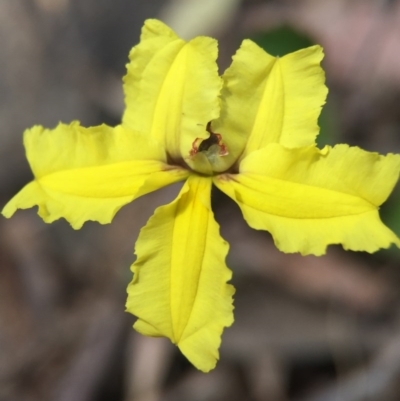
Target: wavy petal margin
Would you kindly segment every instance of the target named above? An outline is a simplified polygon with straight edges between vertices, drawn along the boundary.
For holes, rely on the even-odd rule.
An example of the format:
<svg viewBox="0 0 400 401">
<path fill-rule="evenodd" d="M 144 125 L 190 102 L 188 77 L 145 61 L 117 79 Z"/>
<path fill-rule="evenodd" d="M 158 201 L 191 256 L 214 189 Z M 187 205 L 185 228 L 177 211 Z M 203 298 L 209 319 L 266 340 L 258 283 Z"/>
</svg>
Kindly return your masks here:
<svg viewBox="0 0 400 401">
<path fill-rule="evenodd" d="M 136 247 L 137 260 L 132 267 L 134 277 L 128 288 L 127 311 L 139 317 L 133 328 L 141 333 L 150 336 L 161 336 L 169 338 L 196 367 L 205 372 L 214 368 L 219 357 L 218 349 L 220 345 L 223 328 L 233 324 L 233 301 L 234 287 L 227 283 L 231 277 L 231 271 L 225 266 L 225 258 L 228 251 L 228 244 L 220 237 L 218 225 L 214 219 L 210 204 L 210 191 L 212 182 L 210 178 L 191 176 L 185 184 L 176 200 L 169 204 L 158 208 L 147 224 L 141 231 Z"/>
<path fill-rule="evenodd" d="M 393 243 L 400 247 L 400 241 L 394 233 L 381 222 L 378 211 L 379 207 L 387 198 L 398 180 L 400 167 L 400 156 L 391 154 L 384 156 L 345 145 L 338 145 L 333 148 L 327 147 L 322 150 L 312 147 L 293 149 L 287 149 L 278 144 L 271 144 L 245 158 L 240 167 L 240 173 L 236 175 L 222 175 L 214 178 L 215 185 L 238 203 L 246 220 L 252 228 L 267 230 L 271 233 L 278 248 L 285 253 L 299 252 L 304 255 L 310 254 L 319 255 L 324 254 L 328 244 L 342 244 L 345 249 L 360 251 L 374 252 L 381 248 L 387 248 Z"/>
<path fill-rule="evenodd" d="M 282 57 L 273 57 L 253 42 L 245 39 L 233 58 L 233 62 L 223 75 L 224 86 L 221 92 L 222 96 L 221 117 L 213 123 L 213 129 L 223 135 L 230 153 L 225 160 L 231 159 L 231 165 L 242 153 L 242 158 L 254 151 L 260 149 L 270 143 L 279 143 L 289 148 L 306 146 L 314 144 L 319 131 L 317 120 L 327 95 L 327 89 L 324 84 L 325 75 L 320 65 L 324 53 L 319 45 L 300 50 Z"/>
<path fill-rule="evenodd" d="M 63 217 L 76 229 L 80 228 L 85 221 L 92 220 L 105 224 L 110 222 L 119 209 L 139 196 L 185 178 L 189 174 L 185 170 L 168 166 L 165 161 L 165 152 L 152 140 L 120 126 L 113 128 L 103 125 L 98 127 L 82 128 L 77 121 L 69 125 L 60 124 L 52 131 L 39 126 L 26 131 L 24 135 L 24 143 L 28 160 L 35 177 L 34 181 L 25 186 L 3 209 L 2 214 L 6 217 L 11 217 L 16 210 L 39 206 L 38 214 L 48 223 Z"/>
<path fill-rule="evenodd" d="M 189 156 L 196 138 L 204 139 L 210 135 L 206 130 L 208 122 L 218 117 L 220 109 L 218 96 L 222 85 L 222 81 L 218 74 L 218 70 L 216 62 L 217 54 L 217 43 L 214 39 L 207 37 L 198 37 L 187 43 L 178 37 L 173 31 L 160 21 L 154 20 L 147 20 L 142 31 L 141 42 L 130 52 L 130 62 L 127 67 L 127 74 L 124 79 L 124 85 L 126 108 L 123 118 L 123 124 L 133 129 L 150 135 L 162 145 L 173 159 L 184 158 L 191 162 Z"/>
</svg>

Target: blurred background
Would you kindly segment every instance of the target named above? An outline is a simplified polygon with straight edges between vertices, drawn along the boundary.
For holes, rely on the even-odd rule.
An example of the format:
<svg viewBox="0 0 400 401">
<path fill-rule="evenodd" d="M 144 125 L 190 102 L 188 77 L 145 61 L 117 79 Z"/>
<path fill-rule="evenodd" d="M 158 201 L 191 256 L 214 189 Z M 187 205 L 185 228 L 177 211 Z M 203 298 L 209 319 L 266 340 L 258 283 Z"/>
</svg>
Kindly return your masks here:
<svg viewBox="0 0 400 401">
<path fill-rule="evenodd" d="M 143 338 L 131 329 L 135 317 L 124 312 L 126 286 L 132 277 L 129 268 L 134 259 L 133 249 L 139 230 L 157 206 L 172 200 L 178 189 L 173 186 L 140 199 L 122 209 L 110 226 L 88 223 L 76 232 L 64 220 L 46 226 L 33 210 L 19 211 L 11 220 L 0 218 L 0 401 L 290 401 L 400 401 L 400 250 L 390 249 L 373 254 L 344 252 L 341 247 L 330 247 L 327 255 L 319 258 L 282 254 L 276 250 L 268 233 L 249 230 L 236 206 L 219 192 L 214 193 L 213 206 L 224 237 L 231 243 L 228 264 L 234 273 L 236 322 L 224 332 L 218 367 L 207 375 L 195 370 L 167 340 Z M 122 80 L 129 50 L 139 39 L 140 29 L 145 18 L 161 18 L 186 39 L 200 34 L 214 36 L 220 41 L 219 67 L 224 71 L 242 40 L 249 37 L 276 56 L 316 43 L 325 46 L 325 67 L 330 94 L 320 120 L 320 145 L 344 142 L 381 153 L 400 152 L 400 1 L 391 0 L 290 0 L 0 0 L 0 203 L 1 207 L 32 177 L 24 155 L 21 132 L 36 123 L 52 128 L 60 121 L 80 120 L 83 126 L 119 123 L 123 107 Z M 400 235 L 400 192 L 399 187 L 381 210 L 385 223 Z"/>
</svg>

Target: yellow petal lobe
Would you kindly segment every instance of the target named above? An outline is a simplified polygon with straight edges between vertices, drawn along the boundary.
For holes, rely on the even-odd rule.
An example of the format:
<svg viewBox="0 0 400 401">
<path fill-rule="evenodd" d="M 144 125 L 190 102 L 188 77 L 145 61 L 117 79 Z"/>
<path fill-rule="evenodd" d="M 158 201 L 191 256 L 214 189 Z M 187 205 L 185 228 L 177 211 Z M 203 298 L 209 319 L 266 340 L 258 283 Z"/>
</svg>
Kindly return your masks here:
<svg viewBox="0 0 400 401">
<path fill-rule="evenodd" d="M 318 46 L 309 47 L 281 57 L 274 57 L 270 55 L 250 40 L 245 40 L 233 58 L 233 62 L 223 75 L 222 104 L 221 118 L 212 123 L 215 131 L 221 133 L 226 139 L 230 154 L 226 159 L 230 158 L 234 161 L 242 153 L 242 158 L 254 151 L 260 149 L 270 143 L 278 142 L 287 147 L 299 147 L 314 144 L 318 131 L 317 120 L 327 94 L 327 89 L 324 84 L 325 75 L 320 65 L 323 54 L 322 48 Z"/>
<path fill-rule="evenodd" d="M 167 166 L 165 153 L 155 141 L 120 126 L 113 128 L 105 126 L 84 128 L 75 122 L 70 125 L 59 124 L 53 131 L 37 126 L 25 132 L 24 141 L 27 157 L 35 178 L 32 182 L 25 186 L 5 207 L 2 212 L 8 218 L 19 208 L 24 209 L 39 205 L 38 214 L 48 223 L 63 217 L 75 228 L 80 228 L 85 221 L 94 220 L 104 224 L 109 223 L 120 208 L 139 196 L 164 186 L 185 178 L 188 173 L 182 169 Z"/>
<path fill-rule="evenodd" d="M 187 43 L 181 39 L 169 28 L 161 22 L 156 20 L 149 20 L 144 25 L 140 43 L 130 52 L 130 62 L 127 67 L 127 74 L 124 79 L 124 85 L 126 108 L 123 118 L 123 125 L 127 125 L 133 129 L 150 135 L 161 143 L 173 159 L 188 158 L 194 141 L 198 138 L 206 138 L 210 135 L 206 131 L 207 123 L 219 116 L 219 104 L 218 97 L 222 82 L 218 74 L 216 61 L 217 53 L 217 42 L 213 39 L 206 37 L 198 37 Z"/>
<path fill-rule="evenodd" d="M 218 349 L 220 345 L 223 328 L 231 325 L 233 321 L 232 297 L 235 289 L 227 283 L 231 277 L 231 271 L 225 266 L 225 258 L 228 251 L 228 244 L 220 237 L 218 225 L 215 221 L 211 209 L 210 200 L 211 178 L 190 176 L 176 200 L 169 204 L 158 208 L 147 224 L 141 231 L 136 247 L 137 260 L 132 267 L 134 277 L 128 288 L 127 311 L 139 317 L 133 328 L 145 335 L 166 337 L 176 344 L 185 356 L 199 369 L 206 372 L 214 368 L 219 357 Z"/>
<path fill-rule="evenodd" d="M 250 155 L 241 163 L 239 175 L 222 175 L 213 179 L 216 185 L 238 203 L 246 220 L 253 228 L 267 230 L 272 234 L 276 245 L 282 252 L 322 255 L 329 244 L 342 244 L 345 249 L 373 252 L 381 248 L 387 248 L 393 243 L 400 247 L 400 241 L 393 232 L 380 221 L 378 210 L 380 205 L 387 199 L 398 179 L 400 166 L 400 156 L 390 154 L 385 157 L 375 153 L 365 152 L 358 148 L 339 145 L 333 148 L 327 147 L 322 150 L 312 147 L 293 149 L 288 149 L 278 144 L 272 144 Z"/>
</svg>

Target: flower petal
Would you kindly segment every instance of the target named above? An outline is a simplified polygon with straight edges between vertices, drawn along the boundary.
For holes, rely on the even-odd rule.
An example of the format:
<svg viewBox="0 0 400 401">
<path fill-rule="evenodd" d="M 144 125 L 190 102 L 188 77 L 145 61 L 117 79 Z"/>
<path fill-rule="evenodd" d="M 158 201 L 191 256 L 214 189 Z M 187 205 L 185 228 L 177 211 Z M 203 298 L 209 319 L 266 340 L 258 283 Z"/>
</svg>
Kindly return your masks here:
<svg viewBox="0 0 400 401">
<path fill-rule="evenodd" d="M 224 264 L 229 245 L 219 236 L 219 228 L 213 217 L 210 204 L 211 179 L 205 177 L 191 176 L 182 189 L 177 199 L 168 205 L 158 208 L 140 234 L 136 247 L 137 260 L 132 267 L 134 278 L 128 288 L 127 311 L 139 317 L 133 328 L 145 335 L 168 337 L 199 370 L 206 371 L 213 369 L 219 356 L 218 349 L 220 345 L 223 328 L 232 324 L 233 320 L 232 296 L 235 288 L 226 283 L 231 277 L 231 272 Z"/>
<path fill-rule="evenodd" d="M 210 134 L 206 131 L 207 123 L 219 116 L 219 102 L 218 97 L 222 82 L 218 74 L 216 61 L 217 53 L 217 44 L 215 40 L 207 37 L 198 37 L 187 43 L 181 39 L 169 28 L 161 22 L 156 20 L 147 20 L 142 31 L 141 42 L 131 50 L 127 74 L 124 79 L 126 109 L 123 119 L 123 124 L 141 132 L 148 133 L 162 144 L 172 158 L 189 157 L 193 142 L 198 138 L 207 138 Z"/>
<path fill-rule="evenodd" d="M 223 75 L 224 85 L 222 91 L 221 117 L 213 123 L 214 130 L 220 133 L 227 143 L 229 154 L 224 160 L 235 159 L 243 152 L 243 157 L 255 150 L 260 149 L 270 143 L 277 142 L 287 147 L 299 147 L 314 144 L 318 131 L 317 119 L 327 94 L 327 89 L 324 84 L 324 73 L 319 63 L 324 55 L 321 46 L 314 46 L 286 55 L 281 58 L 271 56 L 253 42 L 249 40 L 245 40 L 233 58 L 233 62 Z"/>
<path fill-rule="evenodd" d="M 36 178 L 21 190 L 5 207 L 2 212 L 8 218 L 19 208 L 23 209 L 38 205 L 38 213 L 47 222 L 51 222 L 62 217 L 66 218 L 74 228 L 80 228 L 85 221 L 94 220 L 104 224 L 109 223 L 120 208 L 139 196 L 184 178 L 188 175 L 185 170 L 168 166 L 165 161 L 165 152 L 152 140 L 122 127 L 111 128 L 104 125 L 85 129 L 75 122 L 70 125 L 59 124 L 54 130 L 48 130 L 38 126 L 26 131 L 24 135 L 24 142 L 28 160 Z"/>
<path fill-rule="evenodd" d="M 216 185 L 238 203 L 246 220 L 253 228 L 267 230 L 271 233 L 278 248 L 284 252 L 296 252 L 319 255 L 324 253 L 327 245 L 341 243 L 345 249 L 373 252 L 381 248 L 388 248 L 392 242 L 400 247 L 400 239 L 380 221 L 378 208 L 387 198 L 398 180 L 400 165 L 400 156 L 391 154 L 384 156 L 363 151 L 358 148 L 339 145 L 333 148 L 326 147 L 322 150 L 312 147 L 293 149 L 287 149 L 278 144 L 271 144 L 261 150 L 253 153 L 244 159 L 240 167 L 240 175 L 222 175 L 213 179 Z"/>
</svg>

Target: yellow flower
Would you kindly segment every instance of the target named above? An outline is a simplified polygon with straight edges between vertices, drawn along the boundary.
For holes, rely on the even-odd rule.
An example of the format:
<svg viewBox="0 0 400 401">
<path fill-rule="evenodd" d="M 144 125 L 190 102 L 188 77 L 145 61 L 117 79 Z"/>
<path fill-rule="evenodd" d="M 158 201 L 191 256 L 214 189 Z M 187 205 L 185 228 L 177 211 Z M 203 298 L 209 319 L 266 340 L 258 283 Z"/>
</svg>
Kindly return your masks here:
<svg viewBox="0 0 400 401">
<path fill-rule="evenodd" d="M 223 329 L 233 322 L 231 273 L 224 263 L 229 246 L 221 237 L 210 206 L 210 191 L 213 183 L 238 204 L 250 227 L 269 231 L 280 251 L 322 255 L 329 244 L 342 244 L 345 249 L 372 252 L 400 242 L 396 235 L 381 222 L 378 209 L 390 194 L 399 176 L 400 156 L 391 154 L 383 156 L 345 145 L 318 149 L 314 143 L 318 132 L 317 119 L 327 94 L 323 72 L 319 65 L 323 55 L 321 47 L 315 46 L 278 58 L 272 57 L 251 41 L 245 40 L 221 78 L 216 70 L 217 46 L 215 39 L 200 36 L 186 43 L 159 20 L 147 20 L 143 28 L 140 43 L 132 49 L 124 84 L 126 106 L 121 125 L 114 128 L 106 126 L 83 128 L 76 122 L 49 130 L 36 126 L 26 131 L 23 138 L 26 152 L 34 177 L 3 209 L 4 216 L 9 217 L 19 208 L 24 209 L 37 205 L 39 215 L 48 223 L 63 217 L 77 230 L 88 219 L 108 224 L 122 206 L 145 194 L 177 181 L 186 180 L 177 198 L 169 204 L 158 208 L 141 232 L 136 245 L 137 260 L 132 267 L 134 277 L 128 288 L 127 310 L 139 318 L 133 327 L 144 335 L 168 337 L 199 370 L 208 371 L 215 367 Z"/>
</svg>

